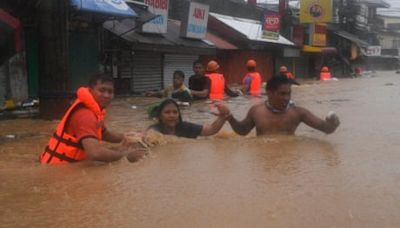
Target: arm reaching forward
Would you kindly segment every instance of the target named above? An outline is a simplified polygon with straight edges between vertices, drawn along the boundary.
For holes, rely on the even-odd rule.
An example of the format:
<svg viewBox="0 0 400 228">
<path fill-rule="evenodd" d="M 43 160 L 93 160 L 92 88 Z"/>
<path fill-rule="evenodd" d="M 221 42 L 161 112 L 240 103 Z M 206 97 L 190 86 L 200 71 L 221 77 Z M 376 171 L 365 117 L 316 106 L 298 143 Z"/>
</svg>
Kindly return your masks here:
<svg viewBox="0 0 400 228">
<path fill-rule="evenodd" d="M 241 121 L 236 120 L 231 114 L 227 119 L 230 124 L 232 128 L 237 134 L 242 135 L 246 135 L 254 128 L 255 124 L 252 117 L 252 113 L 254 112 L 254 108 L 252 107 L 248 112 L 245 118 Z"/>
<path fill-rule="evenodd" d="M 338 116 L 332 112 L 323 120 L 319 118 L 306 109 L 298 107 L 301 114 L 301 120 L 306 124 L 311 127 L 326 133 L 327 134 L 333 133 L 340 124 L 340 122 Z"/>
</svg>

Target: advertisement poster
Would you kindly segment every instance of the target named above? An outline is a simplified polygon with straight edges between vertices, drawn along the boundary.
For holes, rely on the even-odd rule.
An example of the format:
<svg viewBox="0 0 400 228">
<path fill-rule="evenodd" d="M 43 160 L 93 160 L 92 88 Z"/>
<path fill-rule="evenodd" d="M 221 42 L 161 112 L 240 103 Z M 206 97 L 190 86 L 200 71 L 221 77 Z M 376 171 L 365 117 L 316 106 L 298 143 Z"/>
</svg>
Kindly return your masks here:
<svg viewBox="0 0 400 228">
<path fill-rule="evenodd" d="M 271 11 L 267 10 L 265 10 L 263 15 L 262 22 L 262 38 L 267 39 L 279 40 L 280 20 L 280 16 L 278 12 Z"/>
<path fill-rule="evenodd" d="M 144 2 L 148 7 L 149 12 L 159 16 L 146 23 L 142 26 L 142 30 L 143 32 L 152 33 L 166 33 L 167 31 L 168 14 L 169 2 L 168 0 L 144 0 Z"/>
<path fill-rule="evenodd" d="M 332 0 L 301 0 L 300 3 L 300 23 L 324 23 L 331 22 L 332 18 Z"/>
</svg>

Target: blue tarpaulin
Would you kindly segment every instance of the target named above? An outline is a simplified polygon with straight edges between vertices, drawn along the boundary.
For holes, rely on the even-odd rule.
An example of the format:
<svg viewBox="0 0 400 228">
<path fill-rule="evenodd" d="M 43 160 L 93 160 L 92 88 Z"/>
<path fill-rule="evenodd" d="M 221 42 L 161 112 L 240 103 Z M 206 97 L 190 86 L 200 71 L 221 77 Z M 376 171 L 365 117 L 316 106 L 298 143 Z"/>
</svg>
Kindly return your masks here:
<svg viewBox="0 0 400 228">
<path fill-rule="evenodd" d="M 70 0 L 71 6 L 75 8 L 75 9 L 79 11 L 83 11 L 100 14 L 119 17 L 137 17 L 137 14 L 126 4 L 124 0 Z"/>
</svg>

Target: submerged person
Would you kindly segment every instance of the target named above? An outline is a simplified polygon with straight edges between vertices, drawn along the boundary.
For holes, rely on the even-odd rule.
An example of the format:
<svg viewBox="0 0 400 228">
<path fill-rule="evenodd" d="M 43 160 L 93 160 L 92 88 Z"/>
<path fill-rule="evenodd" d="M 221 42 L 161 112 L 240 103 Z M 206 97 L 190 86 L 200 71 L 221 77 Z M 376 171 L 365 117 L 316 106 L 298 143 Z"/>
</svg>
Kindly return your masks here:
<svg viewBox="0 0 400 228">
<path fill-rule="evenodd" d="M 252 106 L 248 112 L 246 117 L 241 121 L 236 120 L 231 114 L 227 119 L 233 129 L 237 134 L 246 135 L 255 127 L 257 135 L 262 135 L 275 133 L 294 134 L 300 123 L 304 123 L 309 126 L 328 134 L 333 133 L 340 124 L 338 117 L 333 113 L 327 116 L 325 120 L 323 120 L 313 114 L 308 110 L 304 108 L 296 106 L 290 103 L 291 95 L 291 82 L 287 77 L 274 77 L 269 81 L 268 81 L 266 89 L 268 100 L 262 103 Z"/>
<path fill-rule="evenodd" d="M 295 80 L 295 76 L 289 71 L 288 70 L 286 66 L 282 65 L 280 68 L 280 72 L 279 75 L 285 77 L 290 80 L 292 84 L 299 85 L 301 84 Z"/>
<path fill-rule="evenodd" d="M 210 84 L 211 84 L 210 80 L 205 74 L 205 70 L 203 65 L 201 61 L 196 60 L 193 64 L 193 69 L 194 75 L 192 75 L 189 79 L 189 88 L 191 92 L 193 99 L 207 99 L 209 95 L 210 88 Z"/>
<path fill-rule="evenodd" d="M 185 76 L 183 72 L 179 70 L 178 70 L 173 73 L 173 84 L 168 86 L 163 90 L 155 92 L 147 92 L 146 95 L 147 96 L 165 97 L 177 99 L 184 102 L 189 101 L 192 99 L 191 91 L 184 85 L 184 80 Z"/>
<path fill-rule="evenodd" d="M 125 156 L 130 160 L 136 160 L 145 155 L 143 151 L 139 151 L 132 148 L 109 149 L 100 143 L 103 141 L 117 143 L 127 143 L 127 139 L 123 134 L 114 132 L 105 127 L 104 123 L 105 113 L 105 109 L 110 103 L 114 95 L 114 88 L 113 79 L 103 74 L 93 75 L 89 82 L 88 87 L 82 87 L 77 90 L 77 98 L 67 111 L 61 120 L 49 142 L 39 159 L 40 163 L 45 164 L 55 164 L 68 163 L 86 160 L 109 162 L 118 160 Z"/>
<path fill-rule="evenodd" d="M 259 96 L 261 91 L 261 84 L 262 80 L 261 76 L 256 70 L 256 61 L 252 59 L 251 59 L 246 62 L 247 71 L 248 71 L 243 79 L 243 83 L 242 90 L 245 94 L 249 94 L 253 96 Z"/>
<path fill-rule="evenodd" d="M 220 100 L 224 98 L 224 97 L 225 92 L 228 96 L 235 97 L 239 96 L 238 92 L 233 91 L 226 85 L 224 75 L 218 72 L 220 67 L 219 65 L 216 61 L 212 60 L 208 62 L 207 67 L 207 72 L 206 76 L 210 79 L 211 83 L 210 87 L 209 98 L 213 100 Z"/>
<path fill-rule="evenodd" d="M 320 73 L 320 80 L 323 81 L 330 80 L 332 77 L 328 67 L 327 66 L 323 66 Z"/>
<path fill-rule="evenodd" d="M 208 136 L 216 134 L 220 130 L 224 124 L 228 116 L 230 116 L 230 112 L 228 108 L 222 104 L 215 104 L 219 112 L 214 114 L 218 116 L 217 117 L 212 124 L 208 125 L 208 124 L 201 125 L 189 122 L 183 121 L 179 107 L 177 103 L 172 99 L 165 99 L 160 105 L 157 110 L 157 115 L 158 123 L 153 125 L 148 128 L 154 130 L 155 130 L 163 134 L 168 135 L 174 135 L 179 137 L 194 138 L 201 136 Z"/>
</svg>

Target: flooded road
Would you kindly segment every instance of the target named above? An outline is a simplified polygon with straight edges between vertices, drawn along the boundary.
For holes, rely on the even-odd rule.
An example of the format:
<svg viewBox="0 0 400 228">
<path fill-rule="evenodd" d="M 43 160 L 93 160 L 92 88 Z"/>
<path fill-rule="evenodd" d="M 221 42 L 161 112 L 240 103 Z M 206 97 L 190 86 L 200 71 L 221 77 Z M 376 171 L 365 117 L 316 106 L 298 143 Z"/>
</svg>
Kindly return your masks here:
<svg viewBox="0 0 400 228">
<path fill-rule="evenodd" d="M 295 136 L 272 136 L 256 138 L 254 130 L 249 136 L 243 137 L 235 135 L 227 123 L 217 136 L 194 140 L 176 139 L 152 149 L 150 156 L 137 163 L 129 163 L 126 159 L 109 164 L 90 164 L 84 163 L 61 166 L 40 166 L 37 159 L 57 121 L 29 120 L 14 120 L 0 121 L 0 227 L 177 227 L 400 227 L 400 124 L 399 117 L 400 75 L 390 72 L 377 72 L 375 77 L 339 80 L 322 83 L 311 81 L 293 89 L 292 99 L 300 106 L 306 107 L 322 118 L 333 109 L 341 119 L 341 125 L 334 134 L 327 135 L 303 125 L 299 127 Z M 144 129 L 152 122 L 147 119 L 146 104 L 156 101 L 137 98 L 116 99 L 109 112 L 108 128 L 124 131 Z M 207 104 L 197 103 L 183 110 L 184 119 L 199 123 L 210 122 L 214 117 L 209 113 Z M 240 97 L 227 102 L 236 117 L 243 118 L 251 104 L 257 101 Z"/>
</svg>

